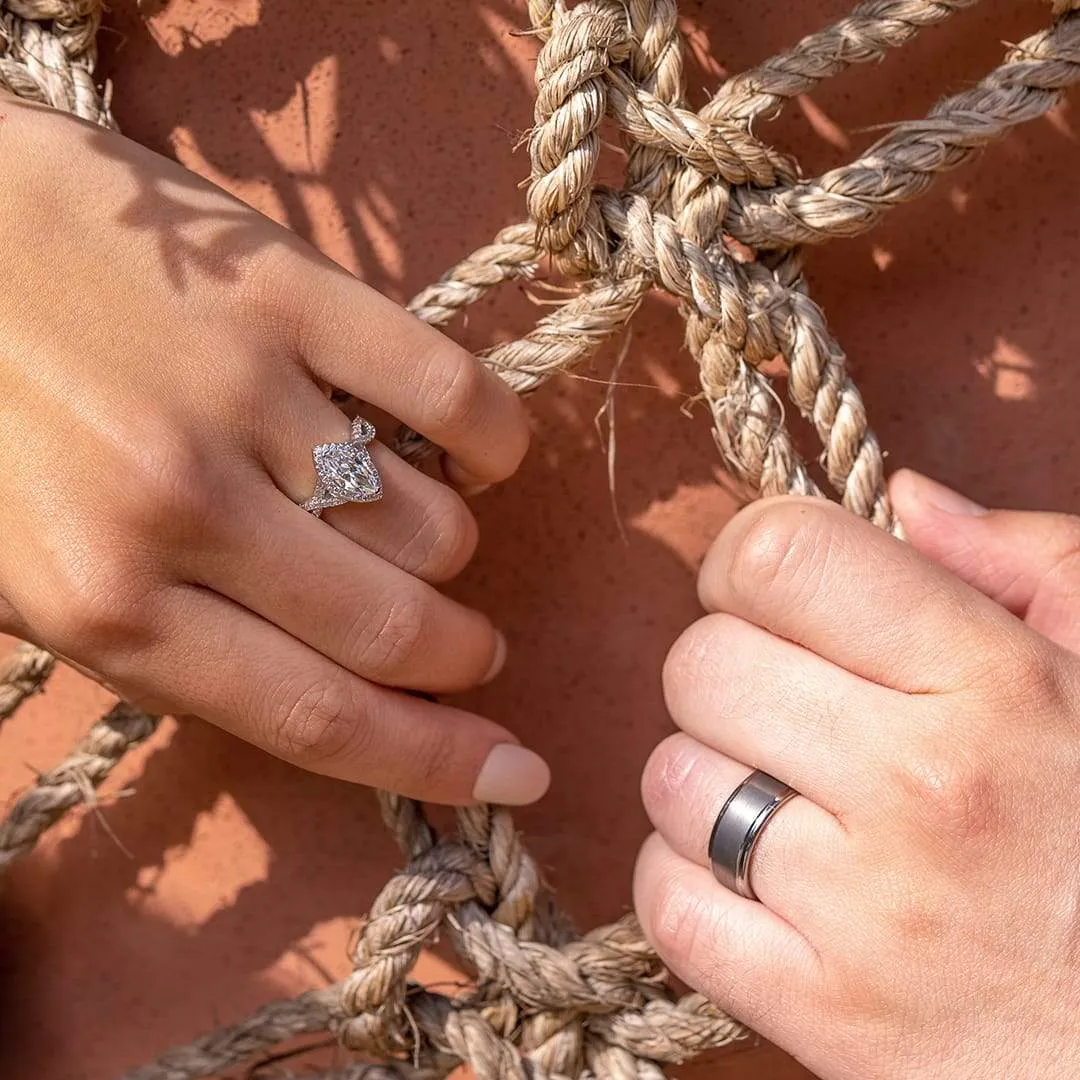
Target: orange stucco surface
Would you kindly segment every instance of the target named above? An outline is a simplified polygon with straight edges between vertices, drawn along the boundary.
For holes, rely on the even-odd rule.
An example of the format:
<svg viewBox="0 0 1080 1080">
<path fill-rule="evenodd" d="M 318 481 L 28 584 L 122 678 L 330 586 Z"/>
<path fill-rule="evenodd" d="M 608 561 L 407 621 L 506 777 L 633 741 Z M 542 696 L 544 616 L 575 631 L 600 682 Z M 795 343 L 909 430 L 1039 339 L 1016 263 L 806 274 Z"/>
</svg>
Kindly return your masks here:
<svg viewBox="0 0 1080 1080">
<path fill-rule="evenodd" d="M 342 975 L 348 936 L 397 858 L 365 790 L 298 772 L 209 727 L 172 724 L 121 768 L 96 809 L 69 819 L 12 872 L 0 903 L 0 1075 L 7 1080 L 103 1080 L 262 1002 Z M 521 213 L 526 157 L 513 149 L 531 118 L 530 63 L 536 43 L 510 33 L 526 21 L 518 0 L 378 3 L 176 0 L 154 13 L 117 5 L 105 45 L 118 118 L 128 134 L 182 160 L 294 229 L 389 296 L 403 300 Z M 505 674 L 467 701 L 510 725 L 554 764 L 551 795 L 519 817 L 534 852 L 582 927 L 624 912 L 635 849 L 647 831 L 636 789 L 646 754 L 668 729 L 657 678 L 667 646 L 696 615 L 694 569 L 710 539 L 738 505 L 738 492 L 723 480 L 701 408 L 688 408 L 695 384 L 674 306 L 657 300 L 637 318 L 616 398 L 615 503 L 627 537 L 621 538 L 609 494 L 607 444 L 594 427 L 610 357 L 534 397 L 535 446 L 518 478 L 476 502 L 483 538 L 476 562 L 451 591 L 490 612 L 512 642 Z M 1078 112 L 1074 104 L 1015 133 L 868 236 L 813 252 L 811 282 L 843 343 L 890 461 L 919 467 L 990 503 L 1080 510 L 1080 229 Z M 797 152 L 809 172 L 841 162 L 873 139 L 871 127 L 924 113 L 941 94 L 967 86 L 1048 17 L 1045 3 L 991 0 L 884 61 L 828 83 L 761 133 Z M 693 56 L 689 82 L 695 94 L 843 12 L 845 0 L 747 4 L 687 2 L 682 5 Z M 0 793 L 5 799 L 58 759 L 108 700 L 105 692 L 66 670 L 0 734 Z M 771 1047 L 749 1046 L 678 1075 L 787 1080 L 806 1075 Z M 517 291 L 474 312 L 461 338 L 477 348 L 522 330 L 539 310 Z M 427 975 L 444 977 L 442 961 L 430 960 Z"/>
</svg>

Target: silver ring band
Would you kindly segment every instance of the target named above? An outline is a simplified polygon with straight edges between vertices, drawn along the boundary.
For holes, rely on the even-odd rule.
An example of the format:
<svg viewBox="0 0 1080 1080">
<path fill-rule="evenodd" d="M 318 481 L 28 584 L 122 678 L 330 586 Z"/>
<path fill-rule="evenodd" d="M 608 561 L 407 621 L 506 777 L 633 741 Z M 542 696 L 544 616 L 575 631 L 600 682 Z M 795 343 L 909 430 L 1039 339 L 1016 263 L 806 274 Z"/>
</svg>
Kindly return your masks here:
<svg viewBox="0 0 1080 1080">
<path fill-rule="evenodd" d="M 751 861 L 756 843 L 769 820 L 783 804 L 796 794 L 792 788 L 763 771 L 754 771 L 731 794 L 722 806 L 712 830 L 709 843 L 709 856 L 714 876 L 724 886 L 737 894 L 752 900 L 758 899 L 750 882 Z"/>
</svg>

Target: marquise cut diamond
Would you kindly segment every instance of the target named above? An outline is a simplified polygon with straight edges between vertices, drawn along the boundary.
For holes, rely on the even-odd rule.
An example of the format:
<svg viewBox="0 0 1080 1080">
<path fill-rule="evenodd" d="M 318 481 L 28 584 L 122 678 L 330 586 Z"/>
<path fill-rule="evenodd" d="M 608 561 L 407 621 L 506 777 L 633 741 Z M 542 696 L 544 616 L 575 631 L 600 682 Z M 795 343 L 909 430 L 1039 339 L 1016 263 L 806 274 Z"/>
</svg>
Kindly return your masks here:
<svg viewBox="0 0 1080 1080">
<path fill-rule="evenodd" d="M 374 439 L 376 433 L 372 424 L 364 418 L 355 418 L 351 428 L 352 439 L 348 442 L 321 444 L 313 447 L 313 458 L 317 479 L 316 489 L 311 498 L 302 504 L 303 508 L 319 517 L 323 509 L 354 502 L 367 503 L 379 500 L 383 494 L 381 476 L 366 445 Z"/>
<path fill-rule="evenodd" d="M 381 479 L 367 446 L 357 443 L 326 444 L 316 447 L 314 453 L 317 470 L 328 495 L 345 501 L 368 502 L 378 500 L 382 493 Z"/>
</svg>

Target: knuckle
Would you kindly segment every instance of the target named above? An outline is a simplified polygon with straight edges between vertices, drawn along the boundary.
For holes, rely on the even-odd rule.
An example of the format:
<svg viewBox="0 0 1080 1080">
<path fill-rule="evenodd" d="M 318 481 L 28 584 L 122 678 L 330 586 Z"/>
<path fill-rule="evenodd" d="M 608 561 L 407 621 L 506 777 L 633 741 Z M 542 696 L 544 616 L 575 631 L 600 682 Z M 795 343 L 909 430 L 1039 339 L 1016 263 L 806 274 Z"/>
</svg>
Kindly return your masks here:
<svg viewBox="0 0 1080 1080">
<path fill-rule="evenodd" d="M 408 666 L 422 648 L 427 638 L 430 615 L 430 603 L 419 595 L 400 595 L 386 602 L 384 609 L 372 618 L 371 613 L 359 620 L 349 637 L 349 653 L 354 656 L 360 669 L 389 679 Z"/>
<path fill-rule="evenodd" d="M 672 810 L 684 806 L 687 800 L 688 785 L 693 785 L 700 770 L 701 756 L 699 747 L 685 736 L 673 735 L 664 740 L 650 755 L 642 775 L 642 797 L 647 812 L 653 821 L 670 818 Z"/>
<path fill-rule="evenodd" d="M 730 548 L 723 571 L 734 594 L 751 598 L 770 591 L 796 599 L 817 587 L 829 562 L 834 556 L 833 550 L 837 542 L 837 531 L 827 514 L 805 502 L 784 500 L 743 511 L 749 516 Z"/>
<path fill-rule="evenodd" d="M 1022 632 L 1004 643 L 1005 655 L 985 657 L 980 677 L 970 680 L 972 687 L 982 700 L 996 712 L 998 708 L 1034 718 L 1055 711 L 1066 711 L 1073 706 L 1066 676 L 1058 657 L 1044 639 Z"/>
<path fill-rule="evenodd" d="M 934 892 L 914 886 L 908 874 L 895 874 L 879 879 L 876 889 L 875 907 L 879 935 L 883 929 L 886 934 L 885 940 L 911 947 L 915 945 L 930 946 L 938 938 L 949 921 L 948 912 L 933 900 Z"/>
<path fill-rule="evenodd" d="M 743 677 L 752 658 L 748 653 L 745 634 L 746 624 L 736 617 L 722 613 L 708 615 L 694 623 L 678 638 L 669 651 L 662 670 L 662 685 L 666 703 L 678 723 L 678 715 L 692 703 L 707 698 L 711 708 L 723 710 L 737 708 L 742 695 L 751 691 L 747 679 Z"/>
<path fill-rule="evenodd" d="M 665 659 L 662 671 L 662 680 L 666 695 L 670 698 L 682 698 L 685 687 L 693 687 L 705 672 L 710 672 L 716 656 L 723 648 L 725 633 L 729 628 L 730 619 L 723 616 L 708 616 L 698 620 L 683 632 L 671 647 Z"/>
<path fill-rule="evenodd" d="M 449 344 L 441 344 L 432 352 L 426 366 L 429 389 L 427 408 L 432 424 L 440 431 L 453 433 L 466 432 L 477 428 L 484 401 L 487 377 L 482 367 L 471 355 Z"/>
<path fill-rule="evenodd" d="M 86 558 L 54 573 L 50 582 L 50 604 L 37 621 L 53 646 L 74 658 L 94 661 L 101 665 L 110 658 L 134 655 L 146 649 L 156 640 L 157 604 L 153 588 L 139 569 L 104 555 L 87 553 Z"/>
<path fill-rule="evenodd" d="M 297 686 L 295 682 L 287 682 L 272 691 L 269 710 L 271 743 L 283 756 L 304 766 L 319 766 L 355 751 L 368 727 L 352 707 L 350 696 L 343 687 L 332 682 L 321 682 Z"/>
<path fill-rule="evenodd" d="M 134 475 L 127 487 L 132 496 L 126 507 L 129 529 L 151 535 L 164 534 L 171 537 L 193 531 L 193 535 L 203 536 L 220 518 L 220 507 L 227 504 L 223 471 L 218 462 L 189 436 L 183 433 L 160 441 L 153 454 L 141 457 L 133 469 Z"/>
<path fill-rule="evenodd" d="M 700 620 L 680 635 L 671 647 L 665 659 L 662 670 L 662 682 L 665 699 L 670 711 L 675 711 L 676 704 L 684 698 L 686 687 L 692 687 L 699 676 L 699 670 L 708 647 L 700 628 Z"/>
<path fill-rule="evenodd" d="M 212 509 L 214 504 L 211 494 L 217 485 L 209 482 L 212 475 L 204 460 L 190 448 L 173 446 L 162 456 L 150 475 L 149 493 L 152 500 L 167 520 L 183 519 L 208 521 L 213 519 Z"/>
<path fill-rule="evenodd" d="M 232 294 L 241 296 L 243 308 L 260 312 L 277 309 L 280 298 L 289 294 L 282 282 L 290 280 L 290 275 L 281 273 L 285 268 L 282 264 L 285 260 L 277 244 L 255 245 L 249 250 L 236 254 L 232 264 L 234 288 Z"/>
<path fill-rule="evenodd" d="M 757 1009 L 752 988 L 753 975 L 745 958 L 745 943 L 741 941 L 737 909 L 730 905 L 717 904 L 708 890 L 696 888 L 686 874 L 674 870 L 668 872 L 657 885 L 648 915 L 654 945 L 661 956 L 668 958 L 674 967 L 691 976 L 691 981 L 712 1000 L 722 1006 L 738 1001 L 746 1008 Z"/>
<path fill-rule="evenodd" d="M 428 504 L 423 519 L 410 540 L 403 546 L 401 556 L 405 568 L 428 581 L 437 582 L 448 580 L 461 571 L 474 554 L 478 541 L 478 528 L 475 520 L 462 499 L 448 488 L 444 488 Z"/>
<path fill-rule="evenodd" d="M 971 748 L 962 751 L 954 746 L 942 751 L 929 750 L 903 765 L 899 775 L 900 795 L 904 805 L 917 826 L 939 841 L 951 846 L 986 839 L 995 834 L 1002 814 L 1001 795 L 993 764 Z"/>
<path fill-rule="evenodd" d="M 696 963 L 700 963 L 703 948 L 710 953 L 715 949 L 723 950 L 723 930 L 722 921 L 704 893 L 693 888 L 679 866 L 673 865 L 663 870 L 651 894 L 648 920 L 657 952 L 670 958 L 696 958 Z"/>
<path fill-rule="evenodd" d="M 284 348 L 289 351 L 303 351 L 305 333 L 313 333 L 323 326 L 330 304 L 328 289 L 310 287 L 310 263 L 308 259 L 296 259 L 293 247 L 296 238 L 283 230 L 278 243 L 257 246 L 244 254 L 236 266 L 235 285 L 229 294 L 239 298 L 241 310 L 248 314 L 245 324 L 247 332 L 260 335 L 267 348 Z"/>
</svg>

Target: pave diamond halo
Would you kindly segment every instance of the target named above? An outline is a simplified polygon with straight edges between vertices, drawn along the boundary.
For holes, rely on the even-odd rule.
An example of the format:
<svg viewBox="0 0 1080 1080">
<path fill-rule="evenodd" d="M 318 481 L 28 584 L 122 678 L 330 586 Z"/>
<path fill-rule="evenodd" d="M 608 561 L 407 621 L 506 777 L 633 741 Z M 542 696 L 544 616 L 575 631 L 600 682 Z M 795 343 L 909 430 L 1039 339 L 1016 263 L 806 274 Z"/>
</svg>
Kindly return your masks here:
<svg viewBox="0 0 1080 1080">
<path fill-rule="evenodd" d="M 320 516 L 323 510 L 348 503 L 366 503 L 378 501 L 383 495 L 382 480 L 367 445 L 375 438 L 375 427 L 367 420 L 358 416 L 351 423 L 351 439 L 345 442 L 320 444 L 314 447 L 312 453 L 317 479 L 314 494 L 300 506 L 315 516 Z"/>
</svg>

